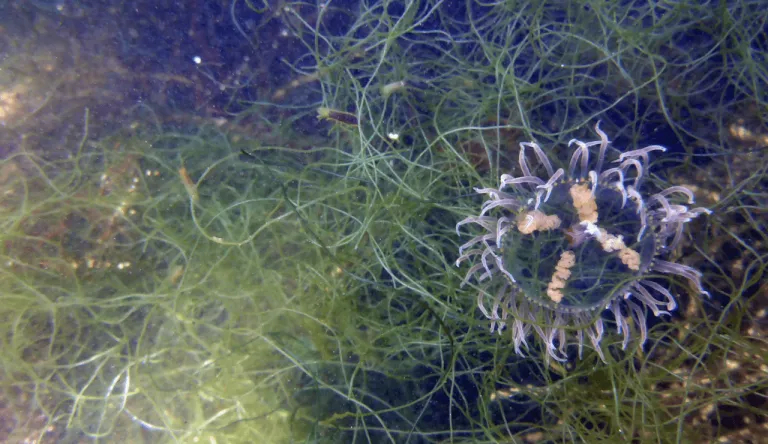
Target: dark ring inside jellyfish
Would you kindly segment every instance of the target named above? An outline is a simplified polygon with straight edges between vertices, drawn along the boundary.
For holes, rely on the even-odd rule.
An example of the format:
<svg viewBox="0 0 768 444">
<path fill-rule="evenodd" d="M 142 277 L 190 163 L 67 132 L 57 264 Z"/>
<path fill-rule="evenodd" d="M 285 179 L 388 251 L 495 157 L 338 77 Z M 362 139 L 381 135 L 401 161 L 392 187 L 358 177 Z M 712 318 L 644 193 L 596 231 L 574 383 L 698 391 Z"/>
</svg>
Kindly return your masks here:
<svg viewBox="0 0 768 444">
<path fill-rule="evenodd" d="M 574 182 L 566 181 L 555 186 L 547 202 L 541 202 L 538 209 L 548 215 L 557 215 L 561 221 L 560 228 L 526 234 L 519 232 L 516 224 L 503 236 L 503 256 L 505 267 L 514 277 L 517 285 L 527 299 L 532 303 L 562 312 L 586 312 L 604 308 L 613 299 L 624 295 L 628 286 L 639 279 L 647 272 L 655 253 L 656 239 L 649 226 L 639 242 L 637 237 L 643 227 L 637 205 L 628 199 L 624 202 L 621 191 L 608 184 L 600 184 L 595 192 L 598 215 L 597 227 L 607 230 L 610 235 L 621 236 L 626 246 L 640 254 L 640 270 L 633 270 L 623 263 L 618 252 L 606 252 L 600 242 L 593 236 L 585 234 L 585 226 L 580 223 L 578 212 L 574 206 L 569 191 Z M 557 303 L 548 296 L 547 288 L 555 272 L 562 253 L 569 250 L 575 254 L 575 263 L 570 269 L 571 273 L 562 292 L 563 298 Z M 532 203 L 523 212 L 534 210 Z M 577 231 L 582 236 L 573 236 Z"/>
</svg>

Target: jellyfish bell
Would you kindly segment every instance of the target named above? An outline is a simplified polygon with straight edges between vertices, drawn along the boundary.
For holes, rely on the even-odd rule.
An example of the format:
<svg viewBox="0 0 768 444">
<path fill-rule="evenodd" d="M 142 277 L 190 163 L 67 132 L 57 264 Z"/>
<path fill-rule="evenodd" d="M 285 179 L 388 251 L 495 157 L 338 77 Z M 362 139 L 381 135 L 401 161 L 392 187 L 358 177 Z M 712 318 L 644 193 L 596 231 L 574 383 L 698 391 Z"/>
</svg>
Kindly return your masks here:
<svg viewBox="0 0 768 444">
<path fill-rule="evenodd" d="M 666 149 L 655 145 L 623 153 L 606 169 L 606 153 L 610 142 L 598 123 L 594 126 L 600 140 L 585 142 L 573 140 L 568 144 L 575 147 L 568 169 L 554 169 L 545 152 L 536 143 L 521 143 L 519 163 L 522 176 L 501 175 L 499 188 L 475 189 L 488 197 L 477 216 L 470 216 L 457 224 L 457 233 L 464 224 L 478 224 L 483 231 L 460 247 L 457 266 L 466 261 L 473 262 L 462 284 L 473 278 L 484 284 L 478 295 L 478 308 L 491 322 L 491 332 L 510 329 L 515 352 L 522 355 L 529 335 L 534 334 L 544 343 L 548 357 L 564 362 L 569 337 L 574 335 L 581 357 L 586 337 L 605 362 L 600 343 L 604 334 L 603 311 L 609 310 L 626 348 L 632 335 L 629 318 L 640 333 L 640 346 L 646 341 L 646 311 L 650 310 L 656 317 L 676 309 L 676 301 L 668 289 L 649 278 L 661 272 L 687 278 L 699 293 L 707 294 L 701 286 L 701 274 L 693 268 L 663 260 L 664 255 L 679 243 L 686 223 L 708 210 L 675 203 L 682 197 L 687 205 L 693 203 L 692 191 L 676 185 L 649 196 L 642 194 L 642 182 L 648 172 L 650 154 Z M 597 157 L 590 158 L 590 151 L 597 151 Z"/>
</svg>

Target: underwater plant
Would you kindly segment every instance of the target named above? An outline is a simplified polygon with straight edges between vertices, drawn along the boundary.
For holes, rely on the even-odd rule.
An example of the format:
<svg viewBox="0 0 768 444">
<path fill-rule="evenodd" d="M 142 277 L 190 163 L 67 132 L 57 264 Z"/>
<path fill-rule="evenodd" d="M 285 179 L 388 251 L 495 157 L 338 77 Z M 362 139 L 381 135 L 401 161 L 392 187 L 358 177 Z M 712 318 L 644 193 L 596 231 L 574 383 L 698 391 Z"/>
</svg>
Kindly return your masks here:
<svg viewBox="0 0 768 444">
<path fill-rule="evenodd" d="M 567 330 L 575 330 L 581 358 L 585 334 L 604 362 L 605 357 L 600 345 L 605 329 L 602 311 L 611 310 L 619 334 L 623 334 L 622 349 L 626 348 L 631 337 L 630 318 L 640 331 L 640 346 L 647 340 L 646 309 L 656 316 L 667 314 L 678 306 L 669 289 L 650 279 L 659 273 L 677 275 L 688 279 L 699 293 L 708 294 L 701 286 L 701 273 L 690 267 L 661 259 L 680 243 L 686 223 L 708 210 L 675 203 L 680 195 L 691 205 L 694 199 L 692 191 L 682 186 L 673 186 L 646 197 L 639 191 L 649 169 L 649 155 L 655 151 L 665 151 L 665 147 L 654 145 L 621 153 L 610 168 L 604 168 L 610 142 L 598 123 L 594 126 L 600 140 L 585 142 L 572 139 L 568 146 L 576 146 L 567 170 L 560 168 L 555 171 L 545 151 L 534 142 L 520 144 L 519 164 L 522 176 L 501 175 L 499 188 L 475 188 L 476 192 L 489 196 L 478 216 L 467 217 L 457 224 L 456 230 L 468 222 L 479 225 L 486 230 L 461 246 L 456 265 L 473 258 L 480 259 L 468 271 L 462 285 L 476 275 L 479 282 L 503 280 L 487 309 L 485 288 L 476 296 L 479 309 L 491 322 L 490 330 L 500 334 L 509 321 L 515 352 L 523 356 L 522 346 L 528 347 L 526 339 L 531 330 L 545 343 L 547 356 L 559 361 L 566 360 Z M 529 161 L 526 150 L 532 150 L 538 162 L 534 167 Z M 598 151 L 596 158 L 589 158 L 595 146 Z"/>
</svg>

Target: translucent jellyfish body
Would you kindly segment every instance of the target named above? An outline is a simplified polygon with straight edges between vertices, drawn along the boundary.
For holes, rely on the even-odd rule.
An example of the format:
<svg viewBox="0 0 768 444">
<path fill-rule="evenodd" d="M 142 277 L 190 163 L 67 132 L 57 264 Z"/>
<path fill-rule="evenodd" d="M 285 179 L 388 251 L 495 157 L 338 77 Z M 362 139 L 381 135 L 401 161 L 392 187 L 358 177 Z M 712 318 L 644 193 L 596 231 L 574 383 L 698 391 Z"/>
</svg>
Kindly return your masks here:
<svg viewBox="0 0 768 444">
<path fill-rule="evenodd" d="M 462 285 L 474 277 L 483 284 L 477 298 L 478 309 L 490 320 L 492 332 L 509 328 L 516 353 L 521 354 L 532 331 L 544 342 L 548 357 L 565 361 L 567 341 L 575 336 L 581 358 L 585 336 L 605 361 L 600 343 L 604 333 L 604 309 L 613 317 L 626 349 L 633 332 L 639 331 L 641 346 L 646 340 L 646 311 L 658 316 L 674 310 L 678 304 L 669 290 L 650 277 L 661 274 L 673 274 L 687 278 L 699 293 L 706 294 L 701 285 L 701 274 L 693 268 L 663 260 L 664 256 L 680 242 L 685 225 L 698 215 L 710 212 L 703 208 L 688 208 L 693 202 L 693 192 L 681 186 L 673 186 L 650 196 L 642 195 L 642 181 L 648 175 L 649 155 L 666 149 L 656 145 L 624 152 L 608 163 L 606 156 L 610 142 L 597 123 L 595 129 L 600 139 L 589 142 L 573 140 L 568 144 L 575 149 L 567 169 L 554 169 L 546 153 L 536 143 L 521 143 L 519 162 L 522 176 L 501 175 L 499 189 L 485 188 L 475 190 L 488 196 L 478 215 L 466 218 L 457 224 L 457 233 L 463 224 L 480 225 L 482 232 L 459 248 L 458 266 L 465 261 L 473 262 Z"/>
</svg>

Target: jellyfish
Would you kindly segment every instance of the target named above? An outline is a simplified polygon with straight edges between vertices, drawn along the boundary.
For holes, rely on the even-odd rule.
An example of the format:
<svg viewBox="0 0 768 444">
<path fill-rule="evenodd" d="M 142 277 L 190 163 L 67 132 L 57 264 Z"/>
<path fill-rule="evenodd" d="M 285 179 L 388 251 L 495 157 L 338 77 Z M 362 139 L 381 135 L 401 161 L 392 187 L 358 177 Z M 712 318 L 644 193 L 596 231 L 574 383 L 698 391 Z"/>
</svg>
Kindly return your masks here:
<svg viewBox="0 0 768 444">
<path fill-rule="evenodd" d="M 482 231 L 460 247 L 456 265 L 471 262 L 462 286 L 474 278 L 480 284 L 477 299 L 478 310 L 490 321 L 490 332 L 510 331 L 515 353 L 523 355 L 531 335 L 542 341 L 548 358 L 566 361 L 568 341 L 575 341 L 581 359 L 586 337 L 604 362 L 605 356 L 600 344 L 605 332 L 605 320 L 613 318 L 618 334 L 623 335 L 622 346 L 625 350 L 633 334 L 639 330 L 641 348 L 647 338 L 647 311 L 656 316 L 668 314 L 678 306 L 670 290 L 653 279 L 661 274 L 676 275 L 687 279 L 698 293 L 708 295 L 701 285 L 701 273 L 694 268 L 665 260 L 670 252 L 680 243 L 687 223 L 710 210 L 688 207 L 694 203 L 693 193 L 683 186 L 672 186 L 652 195 L 643 194 L 643 181 L 648 175 L 650 155 L 666 148 L 656 145 L 623 152 L 608 165 L 606 159 L 610 141 L 597 122 L 594 128 L 600 140 L 585 142 L 573 139 L 568 143 L 574 150 L 567 169 L 555 169 L 547 155 L 537 143 L 521 142 L 519 156 L 520 176 L 501 175 L 498 188 L 476 188 L 475 192 L 488 196 L 477 215 L 468 217 L 456 224 L 457 235 L 463 225 L 474 224 Z"/>
</svg>

